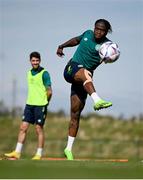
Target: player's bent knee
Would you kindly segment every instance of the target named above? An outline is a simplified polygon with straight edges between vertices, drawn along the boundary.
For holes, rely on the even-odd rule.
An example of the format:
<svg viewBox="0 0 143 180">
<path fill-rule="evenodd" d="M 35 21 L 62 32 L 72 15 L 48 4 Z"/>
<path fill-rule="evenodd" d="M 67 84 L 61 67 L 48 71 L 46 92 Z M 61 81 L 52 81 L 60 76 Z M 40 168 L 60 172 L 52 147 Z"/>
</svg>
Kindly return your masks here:
<svg viewBox="0 0 143 180">
<path fill-rule="evenodd" d="M 20 126 L 20 131 L 23 132 L 27 132 L 28 127 L 23 125 Z"/>
<path fill-rule="evenodd" d="M 41 133 L 43 130 L 43 126 L 37 125 L 36 124 L 35 129 L 37 133 Z"/>
<path fill-rule="evenodd" d="M 22 122 L 20 126 L 20 131 L 23 131 L 24 132 L 28 130 L 29 125 L 30 124 L 26 122 Z"/>
</svg>

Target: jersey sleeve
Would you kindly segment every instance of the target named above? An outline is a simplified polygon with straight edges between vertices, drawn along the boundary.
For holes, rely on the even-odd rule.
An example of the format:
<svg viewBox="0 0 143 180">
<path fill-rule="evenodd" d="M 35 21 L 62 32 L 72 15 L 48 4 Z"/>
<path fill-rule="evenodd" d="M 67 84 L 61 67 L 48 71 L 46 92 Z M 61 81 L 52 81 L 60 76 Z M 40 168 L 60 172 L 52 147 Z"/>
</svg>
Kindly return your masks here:
<svg viewBox="0 0 143 180">
<path fill-rule="evenodd" d="M 42 78 L 43 79 L 43 83 L 46 88 L 51 87 L 51 81 L 50 74 L 46 71 L 44 71 Z"/>
</svg>

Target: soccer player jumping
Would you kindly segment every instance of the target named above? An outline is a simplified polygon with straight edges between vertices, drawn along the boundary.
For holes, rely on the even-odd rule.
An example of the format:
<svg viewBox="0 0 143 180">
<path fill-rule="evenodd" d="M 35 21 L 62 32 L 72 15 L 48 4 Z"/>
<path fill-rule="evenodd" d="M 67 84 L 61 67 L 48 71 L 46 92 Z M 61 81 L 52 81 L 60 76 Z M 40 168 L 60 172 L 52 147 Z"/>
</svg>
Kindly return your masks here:
<svg viewBox="0 0 143 180">
<path fill-rule="evenodd" d="M 71 117 L 70 121 L 69 126 L 68 140 L 66 148 L 65 147 L 64 152 L 68 160 L 73 160 L 72 147 L 74 141 L 78 131 L 80 118 L 80 115 L 85 105 L 87 94 L 89 94 L 91 98 L 92 98 L 94 102 L 94 107 L 93 105 L 94 110 L 98 110 L 112 106 L 112 103 L 104 100 L 100 98 L 95 89 L 92 78 L 94 70 L 104 61 L 100 59 L 98 51 L 100 46 L 105 42 L 110 40 L 105 36 L 110 32 L 112 32 L 112 28 L 110 24 L 107 20 L 103 19 L 98 19 L 95 23 L 94 31 L 90 30 L 85 31 L 84 33 L 79 36 L 73 38 L 62 44 L 58 46 L 57 53 L 58 56 L 60 57 L 64 56 L 63 49 L 69 47 L 73 47 L 78 45 L 77 49 L 72 57 L 66 66 L 64 72 L 64 77 L 67 82 L 71 83 L 71 99 L 70 97 L 71 105 Z"/>
</svg>

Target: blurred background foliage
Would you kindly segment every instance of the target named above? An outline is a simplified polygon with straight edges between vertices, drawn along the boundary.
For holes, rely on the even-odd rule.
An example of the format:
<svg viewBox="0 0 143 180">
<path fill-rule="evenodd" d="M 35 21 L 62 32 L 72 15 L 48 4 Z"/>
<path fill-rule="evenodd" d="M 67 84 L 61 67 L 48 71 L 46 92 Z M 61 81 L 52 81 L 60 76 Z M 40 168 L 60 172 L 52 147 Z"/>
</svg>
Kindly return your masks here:
<svg viewBox="0 0 143 180">
<path fill-rule="evenodd" d="M 122 115 L 119 117 L 107 116 L 100 115 L 97 113 L 91 113 L 81 117 L 80 126 L 78 134 L 75 143 L 73 147 L 73 151 L 75 158 L 120 158 L 143 159 L 143 116 L 142 114 L 137 117 L 132 117 L 126 120 Z M 67 140 L 68 126 L 70 118 L 63 110 L 56 112 L 48 112 L 47 119 L 45 125 L 45 140 L 44 157 L 64 157 L 63 152 Z M 22 109 L 18 108 L 11 111 L 9 111 L 1 101 L 0 106 L 0 153 L 1 157 L 5 152 L 8 152 L 14 149 L 17 141 L 17 137 L 21 120 Z M 35 132 L 34 126 L 30 126 L 28 131 L 27 138 L 23 150 L 22 157 L 31 158 L 36 151 L 37 139 Z"/>
</svg>

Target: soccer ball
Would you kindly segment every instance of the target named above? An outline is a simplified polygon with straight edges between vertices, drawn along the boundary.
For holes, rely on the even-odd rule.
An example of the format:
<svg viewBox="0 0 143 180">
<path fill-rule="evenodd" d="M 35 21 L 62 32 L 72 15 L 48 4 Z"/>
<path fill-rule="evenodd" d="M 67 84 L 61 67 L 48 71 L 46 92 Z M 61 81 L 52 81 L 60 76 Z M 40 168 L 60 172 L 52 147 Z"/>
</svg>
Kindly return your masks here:
<svg viewBox="0 0 143 180">
<path fill-rule="evenodd" d="M 118 45 L 116 43 L 109 41 L 108 41 L 104 43 L 100 46 L 99 51 L 99 55 L 101 59 L 102 60 L 106 63 L 112 63 L 116 61 L 119 57 L 120 55 L 120 51 Z"/>
</svg>

